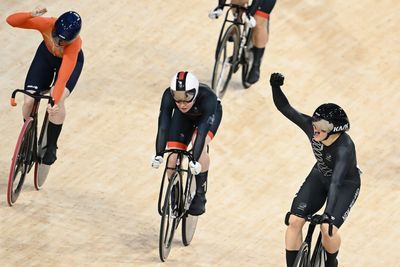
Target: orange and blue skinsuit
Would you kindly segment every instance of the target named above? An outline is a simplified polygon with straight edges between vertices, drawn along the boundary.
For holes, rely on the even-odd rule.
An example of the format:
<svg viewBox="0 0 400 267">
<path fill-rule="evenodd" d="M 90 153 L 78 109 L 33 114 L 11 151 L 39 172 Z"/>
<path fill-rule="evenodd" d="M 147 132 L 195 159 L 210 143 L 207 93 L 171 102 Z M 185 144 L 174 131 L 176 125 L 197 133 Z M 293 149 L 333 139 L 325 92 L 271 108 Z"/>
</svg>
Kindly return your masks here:
<svg viewBox="0 0 400 267">
<path fill-rule="evenodd" d="M 59 61 L 58 64 L 56 79 L 52 95 L 55 102 L 57 104 L 62 96 L 66 87 L 71 91 L 75 85 L 76 82 L 79 77 L 83 64 L 83 54 L 81 49 L 82 41 L 79 36 L 70 43 L 64 46 L 56 45 L 52 37 L 52 31 L 57 18 L 51 17 L 33 17 L 30 12 L 20 12 L 10 15 L 7 19 L 7 23 L 14 27 L 38 30 L 42 35 L 43 39 L 42 46 L 44 44 L 47 49 L 44 53 L 49 53 L 48 57 L 53 58 L 55 62 Z M 35 89 L 44 90 L 48 88 L 37 88 Z M 80 64 L 77 65 L 78 60 Z M 40 46 L 37 53 L 38 55 Z M 42 54 L 45 51 L 41 51 Z"/>
</svg>

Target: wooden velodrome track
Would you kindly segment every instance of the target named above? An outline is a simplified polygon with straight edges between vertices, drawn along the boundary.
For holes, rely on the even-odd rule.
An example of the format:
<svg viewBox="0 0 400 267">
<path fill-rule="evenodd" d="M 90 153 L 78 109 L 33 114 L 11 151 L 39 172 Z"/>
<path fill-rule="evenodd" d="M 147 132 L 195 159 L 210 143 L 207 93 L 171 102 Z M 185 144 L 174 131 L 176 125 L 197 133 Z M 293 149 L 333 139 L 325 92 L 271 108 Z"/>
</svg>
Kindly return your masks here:
<svg viewBox="0 0 400 267">
<path fill-rule="evenodd" d="M 179 230 L 167 263 L 161 264 L 158 257 L 158 238 L 160 219 L 156 209 L 161 171 L 150 168 L 149 159 L 153 153 L 160 97 L 174 72 L 187 69 L 192 71 L 205 83 L 210 83 L 215 45 L 222 20 L 210 21 L 206 15 L 217 1 L 114 1 L 42 1 L 50 16 L 57 16 L 69 9 L 77 10 L 83 17 L 82 39 L 85 56 L 85 66 L 75 91 L 67 102 L 68 113 L 59 142 L 58 160 L 54 166 L 42 191 L 35 191 L 31 172 L 16 204 L 11 208 L 6 205 L 6 188 L 11 157 L 21 125 L 21 96 L 17 109 L 9 106 L 9 97 L 13 89 L 22 87 L 29 66 L 41 38 L 37 32 L 11 28 L 5 21 L 6 16 L 15 11 L 29 11 L 38 4 L 34 1 L 2 0 L 0 6 L 0 59 L 0 257 L 0 266 L 284 266 L 284 216 L 289 208 L 293 197 L 315 160 L 307 140 L 301 130 L 281 115 L 273 105 L 268 79 L 271 72 L 281 71 L 286 77 L 284 89 L 292 105 L 308 115 L 322 102 L 336 102 L 345 108 L 351 120 L 350 134 L 355 142 L 359 164 L 363 171 L 361 193 L 345 224 L 341 229 L 342 245 L 339 256 L 340 266 L 399 266 L 400 216 L 397 209 L 400 205 L 400 147 L 399 143 L 400 65 L 400 13 L 398 0 L 302 1 L 278 1 L 272 15 L 270 39 L 264 59 L 261 81 L 248 90 L 241 89 L 239 73 L 235 75 L 223 101 L 224 113 L 223 121 L 211 147 L 212 166 L 210 171 L 207 213 L 200 218 L 195 238 L 189 247 L 181 246 Z"/>
</svg>

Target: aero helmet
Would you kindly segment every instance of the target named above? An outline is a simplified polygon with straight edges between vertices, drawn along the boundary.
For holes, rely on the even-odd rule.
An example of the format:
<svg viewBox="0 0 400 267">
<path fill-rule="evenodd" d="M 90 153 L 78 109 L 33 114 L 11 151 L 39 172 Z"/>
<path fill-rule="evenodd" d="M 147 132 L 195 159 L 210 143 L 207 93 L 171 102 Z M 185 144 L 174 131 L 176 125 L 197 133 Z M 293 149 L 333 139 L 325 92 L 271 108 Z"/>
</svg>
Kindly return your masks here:
<svg viewBox="0 0 400 267">
<path fill-rule="evenodd" d="M 56 39 L 58 44 L 60 41 L 69 42 L 70 42 L 76 38 L 80 32 L 81 28 L 82 21 L 80 15 L 76 12 L 72 11 L 68 11 L 60 16 L 56 21 L 54 27 L 53 32 L 52 34 L 54 39 Z"/>
<path fill-rule="evenodd" d="M 198 93 L 199 83 L 198 79 L 191 73 L 186 71 L 182 71 L 177 73 L 172 77 L 170 85 L 170 91 L 175 101 L 178 102 L 182 101 L 185 102 L 193 102 L 196 97 Z"/>
<path fill-rule="evenodd" d="M 316 122 L 323 120 L 327 122 L 328 128 L 328 134 L 343 132 L 349 130 L 350 126 L 349 120 L 344 110 L 339 106 L 335 104 L 331 103 L 327 103 L 321 105 L 317 108 L 313 114 L 313 121 Z"/>
</svg>

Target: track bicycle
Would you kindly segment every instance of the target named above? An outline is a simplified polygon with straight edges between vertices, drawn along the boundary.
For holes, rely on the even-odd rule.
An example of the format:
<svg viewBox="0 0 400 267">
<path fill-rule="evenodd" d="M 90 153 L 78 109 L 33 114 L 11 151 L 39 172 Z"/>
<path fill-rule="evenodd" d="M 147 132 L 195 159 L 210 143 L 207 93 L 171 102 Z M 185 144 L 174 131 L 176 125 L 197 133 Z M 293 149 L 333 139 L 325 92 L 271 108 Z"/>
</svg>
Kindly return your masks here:
<svg viewBox="0 0 400 267">
<path fill-rule="evenodd" d="M 310 215 L 305 218 L 306 222 L 309 222 L 308 231 L 307 229 L 307 234 L 301 246 L 294 262 L 293 267 L 325 267 L 326 257 L 326 252 L 322 244 L 322 235 L 320 231 L 313 251 L 311 251 L 312 239 L 313 233 L 315 229 L 316 225 L 319 225 L 324 222 L 321 221 L 322 215 Z M 285 224 L 289 226 L 289 217 L 292 213 L 288 212 L 285 218 Z M 332 236 L 333 227 L 331 223 L 329 226 L 328 235 Z"/>
<path fill-rule="evenodd" d="M 37 191 L 41 189 L 47 177 L 50 167 L 49 165 L 42 164 L 42 159 L 46 151 L 47 135 L 48 113 L 46 111 L 40 133 L 39 138 L 37 129 L 38 125 L 38 112 L 41 99 L 48 99 L 48 103 L 54 105 L 52 97 L 48 95 L 43 95 L 39 93 L 31 93 L 25 90 L 17 89 L 13 91 L 11 98 L 11 105 L 16 106 L 17 104 L 15 99 L 16 93 L 22 93 L 34 98 L 34 104 L 29 118 L 25 120 L 17 140 L 11 163 L 8 182 L 7 195 L 7 201 L 9 206 L 11 206 L 15 203 L 19 196 L 25 180 L 26 176 L 34 166 L 34 185 Z"/>
<path fill-rule="evenodd" d="M 161 216 L 161 220 L 159 240 L 159 253 L 160 259 L 164 262 L 167 258 L 170 252 L 175 231 L 178 227 L 181 220 L 182 220 L 182 241 L 185 246 L 189 245 L 193 238 L 197 224 L 198 216 L 193 216 L 188 214 L 188 210 L 196 192 L 196 184 L 193 180 L 193 175 L 188 167 L 189 161 L 193 161 L 193 156 L 190 150 L 188 151 L 176 149 L 169 149 L 162 152 L 164 154 L 168 154 L 165 167 L 162 178 L 158 201 L 158 212 Z M 168 167 L 168 163 L 172 155 L 177 155 L 176 163 L 174 167 Z M 172 171 L 172 175 L 168 176 Z"/>
<path fill-rule="evenodd" d="M 236 73 L 241 65 L 242 69 L 241 78 L 243 87 L 248 89 L 251 85 L 247 81 L 254 59 L 252 49 L 253 45 L 252 40 L 252 35 L 253 31 L 249 24 L 243 21 L 243 16 L 246 16 L 247 8 L 239 5 L 231 4 L 226 4 L 223 6 L 228 6 L 223 24 L 219 35 L 215 55 L 215 61 L 212 78 L 212 88 L 218 97 L 222 99 L 226 91 L 233 73 Z"/>
</svg>

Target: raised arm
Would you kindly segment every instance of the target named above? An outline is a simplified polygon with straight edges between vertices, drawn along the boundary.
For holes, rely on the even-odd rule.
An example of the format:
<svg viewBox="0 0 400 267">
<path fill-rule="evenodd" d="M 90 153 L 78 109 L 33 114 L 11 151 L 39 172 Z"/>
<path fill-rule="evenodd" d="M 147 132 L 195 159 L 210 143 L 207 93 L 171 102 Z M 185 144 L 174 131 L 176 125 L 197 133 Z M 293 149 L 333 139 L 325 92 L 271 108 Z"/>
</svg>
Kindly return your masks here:
<svg viewBox="0 0 400 267">
<path fill-rule="evenodd" d="M 308 135 L 312 134 L 311 116 L 306 115 L 301 113 L 296 110 L 290 105 L 288 100 L 282 91 L 281 88 L 284 82 L 284 76 L 279 73 L 273 73 L 270 79 L 270 83 L 272 88 L 273 100 L 275 105 L 280 112 L 286 117 L 297 125 Z"/>
<path fill-rule="evenodd" d="M 43 18 L 39 16 L 41 16 L 45 13 L 47 12 L 47 8 L 39 7 L 34 10 L 30 12 L 21 12 L 15 13 L 7 17 L 6 22 L 13 27 L 23 28 L 28 29 L 35 29 L 41 31 L 42 31 L 46 28 L 48 23 L 51 23 L 51 19 L 47 18 Z"/>
</svg>

